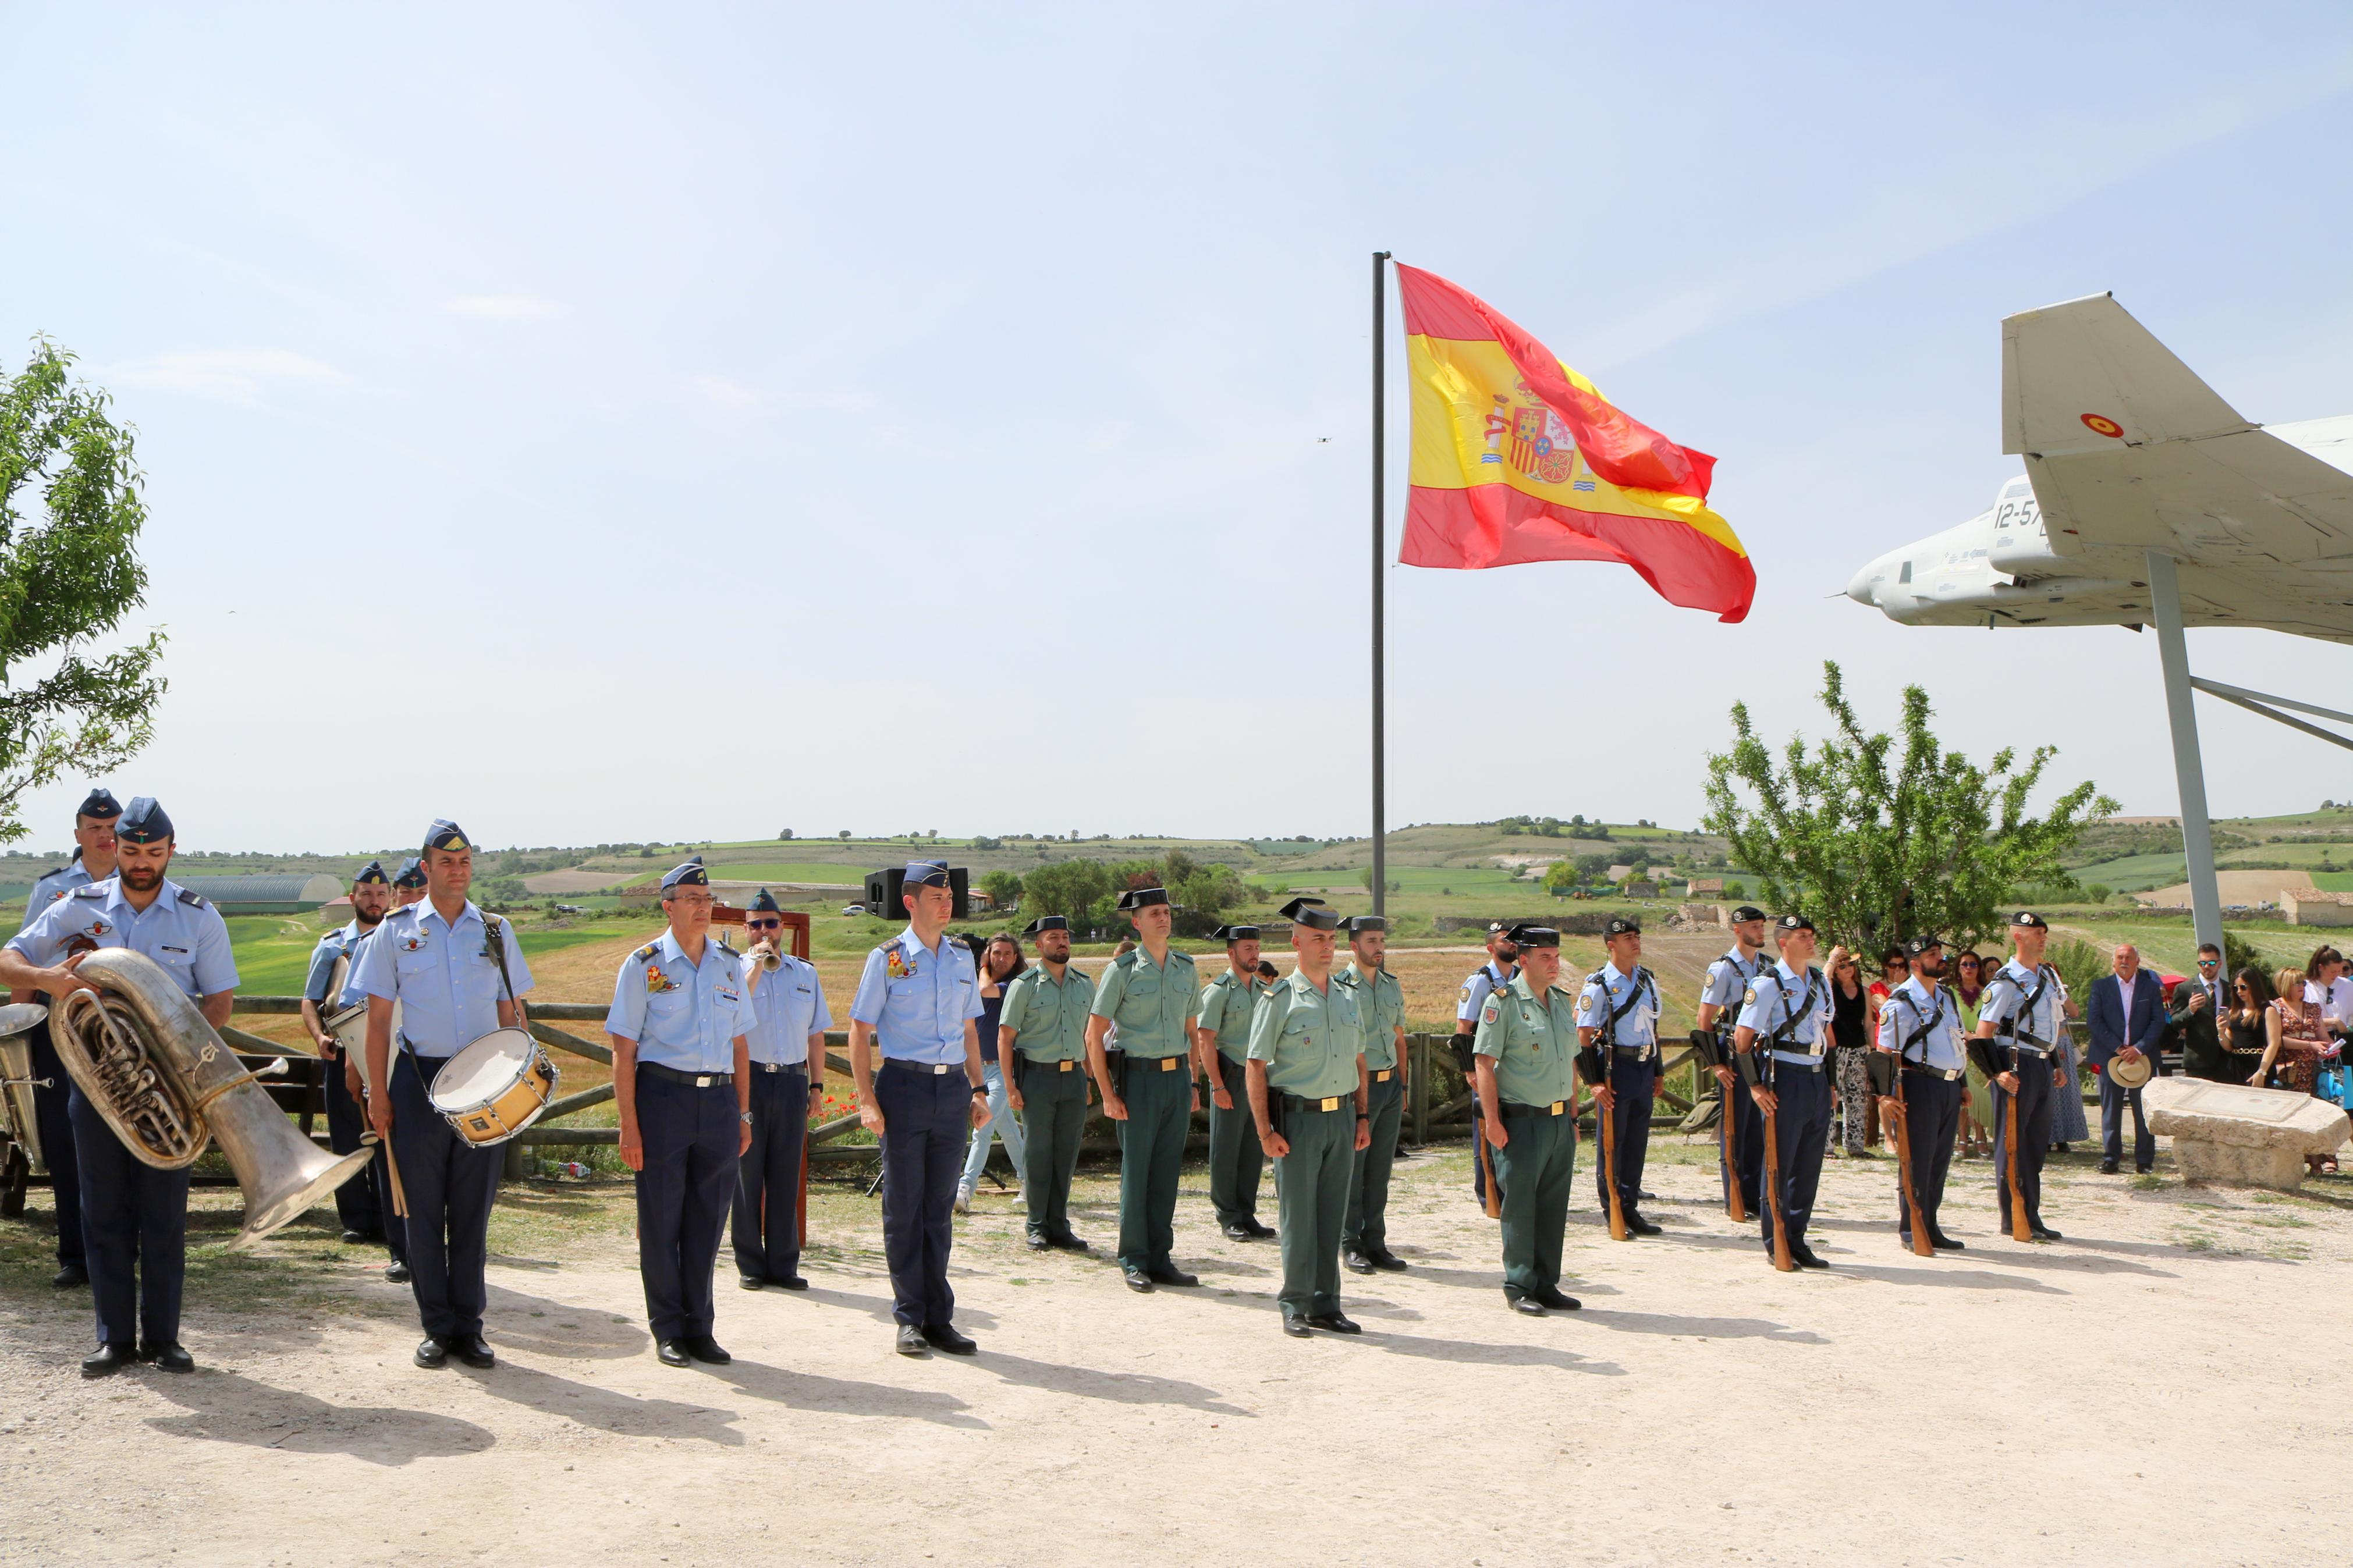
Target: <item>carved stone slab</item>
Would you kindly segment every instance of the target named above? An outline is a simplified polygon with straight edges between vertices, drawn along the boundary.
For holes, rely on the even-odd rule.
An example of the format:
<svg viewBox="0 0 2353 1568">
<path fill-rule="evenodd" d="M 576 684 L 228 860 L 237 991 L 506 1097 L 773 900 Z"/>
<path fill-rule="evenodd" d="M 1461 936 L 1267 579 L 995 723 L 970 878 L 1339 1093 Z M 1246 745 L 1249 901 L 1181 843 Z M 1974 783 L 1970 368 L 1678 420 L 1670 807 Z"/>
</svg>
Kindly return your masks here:
<svg viewBox="0 0 2353 1568">
<path fill-rule="evenodd" d="M 2176 1077 L 2155 1079 L 2142 1092 L 2152 1131 L 2172 1138 L 2177 1163 L 2187 1180 L 2294 1189 L 2304 1178 L 2306 1153 L 2332 1153 L 2353 1134 L 2353 1123 L 2340 1108 L 2306 1094 Z"/>
</svg>

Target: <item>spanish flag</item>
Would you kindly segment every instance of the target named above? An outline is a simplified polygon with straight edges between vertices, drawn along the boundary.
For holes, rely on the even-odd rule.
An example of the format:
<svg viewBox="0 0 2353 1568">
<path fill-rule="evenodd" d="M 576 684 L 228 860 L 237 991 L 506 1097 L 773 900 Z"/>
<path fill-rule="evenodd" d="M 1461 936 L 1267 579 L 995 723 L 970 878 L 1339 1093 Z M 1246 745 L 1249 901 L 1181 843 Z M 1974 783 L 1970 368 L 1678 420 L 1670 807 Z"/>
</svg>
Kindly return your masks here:
<svg viewBox="0 0 2353 1568">
<path fill-rule="evenodd" d="M 1459 287 L 1427 271 L 1397 265 L 1412 381 L 1411 488 L 1400 561 L 1427 568 L 1477 569 L 1540 561 L 1592 560 L 1623 563 L 1673 605 L 1714 611 L 1726 623 L 1744 620 L 1755 593 L 1754 567 L 1731 527 L 1705 505 L 1715 458 L 1673 442 L 1623 413 L 1520 327 Z"/>
</svg>

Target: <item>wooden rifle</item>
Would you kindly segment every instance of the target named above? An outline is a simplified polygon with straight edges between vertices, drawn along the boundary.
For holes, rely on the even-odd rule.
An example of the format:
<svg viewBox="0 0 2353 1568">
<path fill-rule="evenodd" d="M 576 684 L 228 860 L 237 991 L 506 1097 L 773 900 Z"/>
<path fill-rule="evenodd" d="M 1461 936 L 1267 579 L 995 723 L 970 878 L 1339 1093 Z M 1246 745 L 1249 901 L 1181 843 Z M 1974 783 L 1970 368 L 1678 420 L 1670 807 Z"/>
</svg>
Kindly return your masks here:
<svg viewBox="0 0 2353 1568">
<path fill-rule="evenodd" d="M 1613 1106 L 1603 1102 L 1597 1094 L 1595 1101 L 1596 1120 L 1601 1143 L 1609 1227 L 1612 1240 L 1628 1240 L 1631 1235 L 1625 1222 L 1621 1196 L 1617 1180 Z M 1588 1047 L 1579 1052 L 1578 1064 L 1589 1085 L 1597 1089 L 1606 1086 L 1609 1063 L 1599 1047 Z"/>
<path fill-rule="evenodd" d="M 1922 1210 L 1910 1156 L 1908 1109 L 1905 1097 L 1902 1074 L 1904 1064 L 1900 1050 L 1891 1054 L 1871 1046 L 1872 1056 L 1866 1059 L 1881 1091 L 1895 1101 L 1897 1110 L 1891 1120 L 1899 1174 L 1899 1187 L 1913 1253 L 1925 1258 L 1935 1254 L 1927 1221 Z"/>
<path fill-rule="evenodd" d="M 1739 1148 L 1735 1113 L 1736 1085 L 1729 1089 L 1719 1083 L 1719 1155 L 1725 1190 L 1725 1209 L 1728 1219 L 1744 1223 L 1749 1218 L 1739 1182 Z M 1701 1068 L 1712 1075 L 1716 1068 L 1731 1065 L 1725 1059 L 1727 1047 L 1724 1039 L 1711 1030 L 1694 1028 L 1689 1036 Z"/>
</svg>

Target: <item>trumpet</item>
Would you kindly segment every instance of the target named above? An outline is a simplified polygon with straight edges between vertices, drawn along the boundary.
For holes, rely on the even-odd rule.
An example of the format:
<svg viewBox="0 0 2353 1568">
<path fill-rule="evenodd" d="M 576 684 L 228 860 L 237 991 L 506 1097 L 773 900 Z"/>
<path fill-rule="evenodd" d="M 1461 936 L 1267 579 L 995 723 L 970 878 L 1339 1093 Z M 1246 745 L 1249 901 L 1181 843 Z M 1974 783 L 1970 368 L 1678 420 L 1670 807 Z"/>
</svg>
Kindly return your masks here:
<svg viewBox="0 0 2353 1568">
<path fill-rule="evenodd" d="M 756 961 L 761 971 L 765 973 L 773 973 L 781 967 L 782 958 L 773 940 L 765 940 L 752 945 L 749 951 L 750 956 Z"/>
</svg>

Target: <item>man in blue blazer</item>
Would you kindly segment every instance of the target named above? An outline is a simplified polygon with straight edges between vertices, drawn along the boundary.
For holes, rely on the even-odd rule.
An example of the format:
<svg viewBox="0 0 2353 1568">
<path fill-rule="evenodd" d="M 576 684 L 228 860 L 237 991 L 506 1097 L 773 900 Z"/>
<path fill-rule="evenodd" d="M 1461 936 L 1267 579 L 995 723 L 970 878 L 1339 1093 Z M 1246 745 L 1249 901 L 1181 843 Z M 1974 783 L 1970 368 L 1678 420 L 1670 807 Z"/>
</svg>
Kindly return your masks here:
<svg viewBox="0 0 2353 1568">
<path fill-rule="evenodd" d="M 2103 1155 L 2099 1168 L 2103 1173 L 2116 1173 L 2121 1159 L 2123 1113 L 2128 1105 L 2135 1126 L 2135 1164 L 2139 1173 L 2152 1170 L 2156 1150 L 2142 1107 L 2142 1090 L 2117 1086 L 2109 1069 L 2111 1062 L 2147 1057 L 2153 1072 L 2163 1072 L 2159 1044 L 2168 1021 L 2161 980 L 2154 973 L 2141 970 L 2137 950 L 2127 942 L 2115 950 L 2113 975 L 2103 977 L 2092 985 L 2087 1011 L 2091 1040 L 2088 1060 L 2099 1075 Z"/>
</svg>

